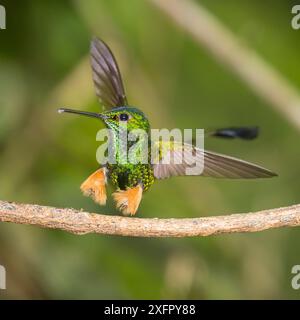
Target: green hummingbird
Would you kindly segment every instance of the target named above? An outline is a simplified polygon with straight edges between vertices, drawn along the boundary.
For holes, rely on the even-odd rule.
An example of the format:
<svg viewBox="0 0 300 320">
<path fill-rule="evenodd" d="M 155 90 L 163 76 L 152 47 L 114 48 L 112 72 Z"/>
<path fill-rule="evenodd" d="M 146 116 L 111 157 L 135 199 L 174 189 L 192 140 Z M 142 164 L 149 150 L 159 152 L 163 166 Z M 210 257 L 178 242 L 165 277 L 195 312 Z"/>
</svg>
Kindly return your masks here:
<svg viewBox="0 0 300 320">
<path fill-rule="evenodd" d="M 150 123 L 144 113 L 139 109 L 128 104 L 119 67 L 113 54 L 107 44 L 97 38 L 92 38 L 90 51 L 93 79 L 97 95 L 104 109 L 102 113 L 97 113 L 61 108 L 57 111 L 82 115 L 100 119 L 111 132 L 109 139 L 116 151 L 114 164 L 107 162 L 85 180 L 80 187 L 84 195 L 92 197 L 95 202 L 101 205 L 105 205 L 107 200 L 106 187 L 109 180 L 117 190 L 112 194 L 117 208 L 125 215 L 135 215 L 137 211 L 143 195 L 156 180 L 177 176 L 186 175 L 186 170 L 190 164 L 190 159 L 185 159 L 180 163 L 166 163 L 161 161 L 167 156 L 175 158 L 183 154 L 183 150 L 191 151 L 191 155 L 199 155 L 203 164 L 202 176 L 221 178 L 266 178 L 276 176 L 276 174 L 262 167 L 239 159 L 198 148 L 192 144 L 185 143 L 182 149 L 182 142 L 174 141 L 170 143 L 150 141 Z M 147 156 L 149 161 L 133 163 L 124 161 L 124 153 L 120 147 L 120 132 L 126 127 L 128 134 L 134 130 L 141 129 L 148 134 L 148 147 Z M 238 136 L 241 129 L 230 128 L 229 132 L 225 127 L 215 136 Z M 158 149 L 156 162 L 150 159 L 151 154 L 150 149 L 154 146 Z"/>
</svg>

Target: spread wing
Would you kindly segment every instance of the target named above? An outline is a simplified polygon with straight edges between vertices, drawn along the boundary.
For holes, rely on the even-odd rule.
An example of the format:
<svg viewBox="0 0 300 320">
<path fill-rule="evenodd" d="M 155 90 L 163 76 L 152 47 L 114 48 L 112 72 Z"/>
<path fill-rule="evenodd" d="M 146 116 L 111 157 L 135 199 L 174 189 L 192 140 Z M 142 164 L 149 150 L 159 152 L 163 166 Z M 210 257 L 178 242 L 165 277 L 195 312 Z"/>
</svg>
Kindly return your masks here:
<svg viewBox="0 0 300 320">
<path fill-rule="evenodd" d="M 164 179 L 173 176 L 182 176 L 187 175 L 187 169 L 193 167 L 192 163 L 198 162 L 203 169 L 199 175 L 218 178 L 242 179 L 263 178 L 267 178 L 277 176 L 277 174 L 257 165 L 232 157 L 204 150 L 199 149 L 189 144 L 181 144 L 174 141 L 170 147 L 170 143 L 160 142 L 154 144 L 154 149 L 157 148 L 153 153 L 157 155 L 154 159 L 153 169 L 154 171 L 154 176 L 158 179 Z"/>
<path fill-rule="evenodd" d="M 97 95 L 103 107 L 109 109 L 118 106 L 127 106 L 127 101 L 123 84 L 121 76 L 116 60 L 108 46 L 101 40 L 94 38 L 91 42 L 90 57 L 91 55 L 91 64 L 93 75 L 93 79 Z"/>
</svg>

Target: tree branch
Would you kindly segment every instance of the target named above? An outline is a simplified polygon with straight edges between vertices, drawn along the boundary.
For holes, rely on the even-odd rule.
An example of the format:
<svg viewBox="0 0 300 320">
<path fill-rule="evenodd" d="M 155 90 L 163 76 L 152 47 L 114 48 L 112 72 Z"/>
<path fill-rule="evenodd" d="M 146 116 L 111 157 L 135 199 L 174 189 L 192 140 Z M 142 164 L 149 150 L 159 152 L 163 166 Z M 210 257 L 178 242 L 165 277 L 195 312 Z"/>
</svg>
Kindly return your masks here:
<svg viewBox="0 0 300 320">
<path fill-rule="evenodd" d="M 215 235 L 225 233 L 241 233 L 261 231 L 274 228 L 285 227 L 292 227 L 300 225 L 300 205 L 296 205 L 244 214 L 235 214 L 211 217 L 172 219 L 138 218 L 104 215 L 69 209 L 63 209 L 45 206 L 26 204 L 17 204 L 4 201 L 0 201 L 0 222 L 11 222 L 21 224 L 40 226 L 44 228 L 59 229 L 75 234 L 86 234 L 91 233 L 139 237 L 181 237 L 204 236 Z"/>
</svg>

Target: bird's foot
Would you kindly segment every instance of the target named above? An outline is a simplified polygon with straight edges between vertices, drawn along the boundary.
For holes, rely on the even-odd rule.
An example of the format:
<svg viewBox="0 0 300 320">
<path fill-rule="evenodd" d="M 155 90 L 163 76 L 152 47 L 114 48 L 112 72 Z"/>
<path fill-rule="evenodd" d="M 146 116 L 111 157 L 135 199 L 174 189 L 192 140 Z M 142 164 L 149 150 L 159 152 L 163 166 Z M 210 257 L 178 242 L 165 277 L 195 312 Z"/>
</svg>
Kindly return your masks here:
<svg viewBox="0 0 300 320">
<path fill-rule="evenodd" d="M 132 188 L 128 188 L 125 190 L 119 190 L 113 193 L 113 197 L 116 203 L 116 207 L 125 215 L 129 215 L 134 216 L 139 206 L 142 196 L 143 189 L 141 185 L 137 185 L 137 186 Z"/>
<path fill-rule="evenodd" d="M 92 174 L 81 184 L 80 188 L 84 195 L 92 197 L 93 200 L 97 203 L 101 205 L 105 205 L 107 199 L 105 183 L 106 185 L 106 170 L 105 168 L 101 168 Z"/>
</svg>

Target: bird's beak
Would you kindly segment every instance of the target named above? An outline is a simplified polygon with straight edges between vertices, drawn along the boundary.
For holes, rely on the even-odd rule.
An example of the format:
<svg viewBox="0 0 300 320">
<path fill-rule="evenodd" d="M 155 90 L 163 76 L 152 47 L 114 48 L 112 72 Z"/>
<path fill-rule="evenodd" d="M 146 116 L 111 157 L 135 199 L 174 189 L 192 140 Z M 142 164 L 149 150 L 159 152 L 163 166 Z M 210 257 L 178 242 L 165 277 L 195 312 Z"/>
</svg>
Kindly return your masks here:
<svg viewBox="0 0 300 320">
<path fill-rule="evenodd" d="M 107 119 L 107 116 L 103 114 L 99 113 L 90 112 L 84 111 L 75 110 L 66 108 L 59 108 L 58 111 L 58 113 L 70 113 L 74 114 L 81 115 L 89 117 L 97 118 L 103 120 Z"/>
</svg>

